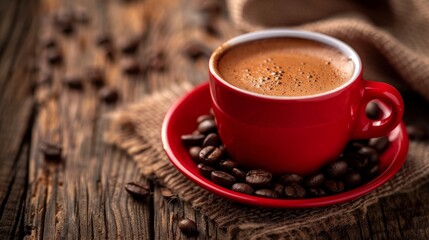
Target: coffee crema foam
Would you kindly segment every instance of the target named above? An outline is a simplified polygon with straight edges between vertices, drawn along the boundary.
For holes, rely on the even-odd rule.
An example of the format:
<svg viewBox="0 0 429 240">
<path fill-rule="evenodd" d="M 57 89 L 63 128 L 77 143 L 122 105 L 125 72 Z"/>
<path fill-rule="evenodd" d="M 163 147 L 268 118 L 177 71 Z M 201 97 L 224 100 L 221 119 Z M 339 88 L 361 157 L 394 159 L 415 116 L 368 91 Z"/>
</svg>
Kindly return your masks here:
<svg viewBox="0 0 429 240">
<path fill-rule="evenodd" d="M 221 53 L 217 68 L 222 78 L 236 87 L 249 91 L 265 95 L 278 96 L 301 96 L 318 94 L 332 90 L 342 85 L 346 82 L 351 79 L 354 71 L 354 63 L 350 58 L 334 48 L 325 44 L 309 40 L 284 37 L 286 38 L 272 38 L 243 43 L 225 50 Z"/>
</svg>

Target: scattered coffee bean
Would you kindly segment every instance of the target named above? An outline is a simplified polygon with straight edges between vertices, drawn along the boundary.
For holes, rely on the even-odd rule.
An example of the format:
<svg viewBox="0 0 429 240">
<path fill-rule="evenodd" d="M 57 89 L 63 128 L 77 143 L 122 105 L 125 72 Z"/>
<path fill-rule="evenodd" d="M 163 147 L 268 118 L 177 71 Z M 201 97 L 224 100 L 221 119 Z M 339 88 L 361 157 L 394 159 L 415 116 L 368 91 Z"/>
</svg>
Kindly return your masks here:
<svg viewBox="0 0 429 240">
<path fill-rule="evenodd" d="M 40 146 L 40 149 L 42 153 L 43 153 L 46 160 L 54 161 L 58 161 L 61 160 L 62 148 L 63 147 L 59 144 L 47 142 L 43 142 Z"/>
<path fill-rule="evenodd" d="M 251 195 L 254 194 L 254 190 L 249 184 L 243 183 L 234 183 L 231 188 L 234 191 L 243 193 Z"/>
<path fill-rule="evenodd" d="M 325 180 L 325 176 L 321 173 L 317 173 L 317 174 L 312 175 L 307 178 L 305 182 L 306 186 L 310 187 L 311 188 L 317 188 L 322 186 Z"/>
<path fill-rule="evenodd" d="M 42 44 L 44 48 L 48 49 L 52 48 L 56 48 L 57 47 L 57 43 L 56 39 L 52 36 L 44 36 L 41 41 L 42 41 Z"/>
<path fill-rule="evenodd" d="M 127 36 L 120 39 L 119 40 L 118 44 L 120 49 L 122 53 L 127 54 L 134 54 L 138 49 L 140 44 L 141 38 L 140 36 L 136 35 L 134 36 Z"/>
<path fill-rule="evenodd" d="M 135 59 L 133 58 L 126 58 L 121 60 L 120 65 L 123 73 L 130 75 L 135 75 L 140 73 L 141 71 L 140 63 Z"/>
<path fill-rule="evenodd" d="M 367 156 L 369 164 L 377 164 L 379 160 L 378 157 L 378 153 L 374 148 L 368 147 L 364 146 L 366 147 L 362 147 L 358 152 L 360 154 Z"/>
<path fill-rule="evenodd" d="M 208 16 L 202 20 L 202 26 L 205 32 L 210 35 L 213 36 L 220 36 L 220 33 L 218 29 L 217 30 L 217 25 L 216 20 L 218 19 L 210 16 Z"/>
<path fill-rule="evenodd" d="M 309 194 L 314 197 L 322 197 L 327 195 L 325 191 L 326 190 L 324 190 L 321 188 L 309 188 L 308 191 Z"/>
<path fill-rule="evenodd" d="M 187 236 L 193 236 L 197 234 L 198 233 L 197 226 L 195 222 L 187 218 L 184 218 L 179 221 L 178 226 L 182 233 L 186 235 Z"/>
<path fill-rule="evenodd" d="M 386 149 L 389 144 L 389 141 L 387 137 L 386 136 L 382 136 L 384 137 L 372 138 L 370 139 L 368 144 L 369 146 L 374 148 L 380 153 L 381 153 Z"/>
<path fill-rule="evenodd" d="M 286 197 L 287 198 L 304 198 L 306 195 L 306 190 L 300 185 L 296 183 L 292 183 L 290 184 L 285 186 L 284 189 L 284 194 Z"/>
<path fill-rule="evenodd" d="M 263 169 L 254 169 L 256 170 L 252 170 L 247 173 L 245 178 L 246 182 L 252 186 L 257 187 L 265 187 L 271 185 L 272 175 L 270 172 Z"/>
<path fill-rule="evenodd" d="M 90 19 L 89 15 L 86 9 L 82 7 L 76 7 L 73 11 L 73 19 L 78 23 L 84 25 L 89 23 Z"/>
<path fill-rule="evenodd" d="M 119 97 L 119 94 L 116 88 L 111 87 L 107 86 L 104 86 L 106 87 L 101 88 L 98 93 L 99 94 L 99 98 L 106 103 L 113 103 L 117 101 Z"/>
<path fill-rule="evenodd" d="M 103 47 L 105 56 L 106 58 L 107 59 L 112 62 L 115 60 L 115 51 L 113 46 L 111 45 L 107 45 Z M 136 74 L 140 71 L 138 69 L 138 71 L 136 70 L 132 70 L 137 72 L 132 72 L 128 74 Z"/>
<path fill-rule="evenodd" d="M 303 178 L 299 175 L 295 174 L 284 174 L 279 178 L 279 182 L 282 184 L 286 185 L 292 183 L 296 183 L 301 184 L 303 182 Z"/>
<path fill-rule="evenodd" d="M 198 131 L 199 131 L 203 134 L 207 134 L 218 131 L 217 130 L 217 127 L 215 121 L 212 119 L 207 119 L 209 120 L 202 121 L 198 126 Z"/>
<path fill-rule="evenodd" d="M 421 141 L 427 140 L 429 136 L 429 134 L 428 130 L 424 125 L 420 124 L 415 124 L 413 125 L 408 125 L 406 128 L 408 134 L 410 139 L 412 140 Z"/>
<path fill-rule="evenodd" d="M 160 190 L 162 196 L 168 199 L 175 197 L 176 197 L 176 194 L 173 193 L 171 189 L 164 187 L 163 186 Z"/>
<path fill-rule="evenodd" d="M 277 194 L 278 196 L 282 196 L 284 193 L 284 186 L 282 184 L 278 183 L 274 183 L 273 189 Z"/>
<path fill-rule="evenodd" d="M 345 176 L 344 181 L 346 186 L 351 188 L 354 187 L 358 186 L 362 181 L 362 175 L 357 172 L 348 172 Z"/>
<path fill-rule="evenodd" d="M 222 156 L 222 152 L 219 148 L 212 146 L 203 147 L 199 154 L 200 159 L 204 164 L 208 164 L 209 165 L 217 163 L 221 160 Z"/>
<path fill-rule="evenodd" d="M 347 153 L 341 158 L 343 159 L 346 161 L 347 161 L 348 166 L 349 166 L 355 170 L 359 171 L 363 169 L 368 166 L 368 159 L 367 155 L 365 155 L 357 153 Z"/>
<path fill-rule="evenodd" d="M 238 163 L 234 161 L 230 160 L 223 160 L 225 161 L 221 161 L 219 165 L 223 170 L 227 171 L 231 171 L 232 169 L 237 167 L 238 165 Z"/>
<path fill-rule="evenodd" d="M 183 144 L 188 147 L 195 146 L 201 146 L 205 138 L 205 135 L 201 134 L 189 134 L 187 135 L 182 135 L 181 138 L 182 144 Z"/>
<path fill-rule="evenodd" d="M 82 79 L 81 80 L 80 76 L 74 75 L 66 75 L 63 79 L 63 83 L 69 87 L 69 88 L 74 89 L 81 90 L 83 88 Z"/>
<path fill-rule="evenodd" d="M 46 50 L 46 57 L 49 64 L 53 65 L 57 65 L 62 63 L 63 58 L 61 52 L 56 48 L 50 48 Z"/>
<path fill-rule="evenodd" d="M 346 173 L 348 169 L 348 165 L 346 161 L 342 160 L 338 160 L 328 165 L 327 170 L 326 168 L 326 173 L 329 178 L 336 179 L 341 178 Z"/>
<path fill-rule="evenodd" d="M 383 114 L 383 112 L 382 110 L 376 102 L 371 101 L 371 102 L 368 103 L 366 109 L 366 115 L 369 119 L 373 120 L 377 120 L 381 118 Z"/>
<path fill-rule="evenodd" d="M 207 115 L 202 115 L 197 118 L 197 123 L 199 124 L 204 121 L 207 120 L 214 120 L 214 119 L 213 115 L 209 114 L 205 114 Z"/>
<path fill-rule="evenodd" d="M 211 180 L 217 184 L 226 187 L 228 187 L 235 183 L 236 179 L 235 177 L 225 172 L 221 171 L 212 171 L 211 174 Z"/>
<path fill-rule="evenodd" d="M 196 42 L 188 42 L 183 48 L 183 54 L 194 61 L 204 57 L 205 58 L 209 58 L 211 54 L 211 50 L 200 43 Z"/>
<path fill-rule="evenodd" d="M 64 34 L 69 35 L 73 33 L 75 29 L 74 24 L 74 20 L 72 12 L 68 10 L 64 9 L 60 9 L 54 14 L 54 18 L 53 19 L 55 27 Z"/>
<path fill-rule="evenodd" d="M 197 146 L 194 146 L 189 148 L 189 153 L 191 157 L 192 160 L 197 163 L 200 162 L 199 153 L 201 151 L 201 147 Z"/>
<path fill-rule="evenodd" d="M 212 171 L 216 171 L 216 169 L 210 166 L 205 165 L 202 163 L 201 163 L 197 165 L 198 170 L 201 175 L 205 177 L 210 179 Z"/>
<path fill-rule="evenodd" d="M 255 195 L 268 198 L 278 198 L 278 197 L 277 193 L 273 190 L 269 189 L 259 189 L 255 191 Z"/>
<path fill-rule="evenodd" d="M 207 135 L 203 142 L 203 147 L 209 146 L 213 146 L 217 147 L 222 144 L 219 137 L 218 134 L 214 133 L 211 133 Z"/>
<path fill-rule="evenodd" d="M 98 35 L 96 37 L 96 45 L 101 46 L 99 47 L 111 46 L 112 44 L 112 38 L 110 34 L 105 32 L 100 32 L 102 33 L 98 33 Z"/>
<path fill-rule="evenodd" d="M 86 74 L 89 81 L 96 87 L 101 87 L 104 83 L 105 78 L 104 73 L 102 69 L 97 67 L 91 67 L 87 69 Z"/>
<path fill-rule="evenodd" d="M 246 176 L 246 172 L 243 171 L 238 168 L 233 168 L 231 171 L 232 175 L 234 175 L 237 179 L 242 180 L 244 180 Z"/>
<path fill-rule="evenodd" d="M 352 141 L 354 142 L 349 142 L 346 147 L 345 152 L 358 152 L 361 148 L 365 147 L 365 143 L 364 145 L 362 142 Z"/>
<path fill-rule="evenodd" d="M 150 189 L 148 185 L 140 182 L 130 182 L 125 185 L 125 187 L 126 191 L 134 198 L 138 200 L 146 199 L 150 194 Z"/>
<path fill-rule="evenodd" d="M 157 50 L 159 51 L 154 51 L 153 53 L 149 54 L 147 63 L 147 67 L 152 70 L 160 71 L 164 71 L 165 70 L 167 66 L 165 54 L 163 51 Z"/>
<path fill-rule="evenodd" d="M 330 180 L 326 180 L 324 184 L 324 186 L 329 192 L 334 193 L 338 193 L 344 191 L 344 183 L 340 181 Z"/>
</svg>

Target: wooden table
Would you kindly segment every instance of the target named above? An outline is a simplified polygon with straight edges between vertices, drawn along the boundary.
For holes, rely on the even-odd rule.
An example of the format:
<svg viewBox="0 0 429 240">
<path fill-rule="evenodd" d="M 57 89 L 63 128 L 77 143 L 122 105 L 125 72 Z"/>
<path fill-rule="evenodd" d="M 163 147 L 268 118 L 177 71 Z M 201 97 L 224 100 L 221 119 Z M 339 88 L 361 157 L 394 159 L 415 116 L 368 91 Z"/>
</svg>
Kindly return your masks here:
<svg viewBox="0 0 429 240">
<path fill-rule="evenodd" d="M 208 219 L 181 201 L 169 202 L 161 196 L 159 187 L 152 184 L 153 195 L 146 201 L 138 202 L 129 197 L 124 188 L 125 183 L 131 181 L 148 181 L 139 174 L 135 163 L 122 151 L 103 142 L 102 136 L 107 127 L 103 116 L 128 103 L 138 101 L 152 92 L 165 88 L 172 82 L 186 80 L 196 83 L 204 81 L 207 77 L 207 58 L 190 59 L 182 53 L 184 44 L 194 39 L 211 49 L 237 33 L 223 11 L 213 22 L 213 26 L 205 24 L 208 14 L 201 10 L 197 0 L 160 0 L 128 1 L 124 0 L 66 1 L 44 0 L 39 1 L 21 0 L 2 0 L 0 4 L 0 235 L 0 239 L 19 238 L 52 239 L 57 238 L 89 239 L 94 238 L 176 239 L 185 238 L 178 229 L 176 218 L 186 216 L 197 221 L 200 239 L 212 238 L 225 239 L 225 232 Z M 336 238 L 341 239 L 429 239 L 429 184 L 413 192 L 396 195 L 382 200 L 368 209 L 366 217 L 353 226 L 339 227 L 335 231 L 322 233 L 318 237 L 322 239 Z M 121 36 L 142 35 L 143 43 L 135 58 L 144 63 L 152 49 L 165 49 L 167 68 L 163 71 L 149 71 L 132 77 L 122 74 L 119 62 L 123 58 L 116 48 L 113 61 L 106 58 L 104 50 L 95 44 L 97 34 L 104 31 L 111 33 L 115 42 L 119 42 Z M 115 104 L 106 104 L 98 99 L 97 89 L 85 82 L 81 90 L 70 89 L 60 82 L 68 74 L 82 74 L 87 66 L 99 65 L 106 71 L 106 84 L 118 88 L 121 100 Z M 52 23 L 52 16 L 60 9 L 75 9 L 75 5 L 87 8 L 90 22 L 76 25 L 73 33 L 67 36 L 55 29 Z M 51 67 L 46 60 L 46 52 L 40 39 L 47 34 L 55 36 L 64 57 L 62 65 Z M 407 105 L 407 118 L 412 120 L 418 117 L 429 118 L 423 107 L 429 107 L 420 97 L 404 92 Z M 62 161 L 45 161 L 39 145 L 45 141 L 62 144 Z M 52 69 L 53 79 L 51 83 L 36 82 L 41 72 Z"/>
</svg>

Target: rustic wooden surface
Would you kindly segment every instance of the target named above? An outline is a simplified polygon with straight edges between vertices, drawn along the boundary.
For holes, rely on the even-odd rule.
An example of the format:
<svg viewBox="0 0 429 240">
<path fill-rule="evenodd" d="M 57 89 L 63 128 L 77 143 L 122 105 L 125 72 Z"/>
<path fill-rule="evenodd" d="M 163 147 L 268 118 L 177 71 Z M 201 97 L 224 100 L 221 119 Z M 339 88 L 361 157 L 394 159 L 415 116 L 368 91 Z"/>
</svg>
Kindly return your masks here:
<svg viewBox="0 0 429 240">
<path fill-rule="evenodd" d="M 178 218 L 185 216 L 196 221 L 199 231 L 198 239 L 226 239 L 225 232 L 208 219 L 180 200 L 166 199 L 160 194 L 160 186 L 140 177 L 134 162 L 130 160 L 124 152 L 103 143 L 102 136 L 107 126 L 103 116 L 127 103 L 137 101 L 150 93 L 166 87 L 169 83 L 186 79 L 196 83 L 204 81 L 207 76 L 207 59 L 203 58 L 193 62 L 183 56 L 181 48 L 187 41 L 196 39 L 210 49 L 239 32 L 233 29 L 224 12 L 215 20 L 216 34 L 207 33 L 201 25 L 205 16 L 198 9 L 198 0 L 123 0 L 67 1 L 43 0 L 39 1 L 21 0 L 8 1 L 4 0 L 0 2 L 0 225 L 0 239 L 30 238 L 35 239 L 55 239 L 59 238 L 88 239 L 94 238 L 173 239 L 185 238 L 177 228 Z M 339 228 L 331 232 L 321 233 L 317 238 L 326 239 L 429 239 L 429 183 L 412 192 L 400 194 L 384 199 L 368 209 L 368 214 L 355 225 Z M 111 32 L 115 40 L 124 35 L 143 34 L 144 39 L 136 58 L 143 62 L 149 51 L 159 48 L 166 49 L 167 69 L 163 72 L 152 71 L 133 77 L 123 76 L 117 62 L 123 57 L 117 51 L 114 61 L 106 60 L 102 49 L 95 47 L 95 35 L 102 31 Z M 82 91 L 69 89 L 60 82 L 66 74 L 83 74 L 86 66 L 98 65 L 106 71 L 107 85 L 117 87 L 120 92 L 120 101 L 114 105 L 99 102 L 96 89 L 85 83 Z M 72 36 L 64 36 L 53 28 L 52 15 L 61 8 L 70 9 L 77 5 L 88 9 L 90 21 L 87 25 L 79 25 Z M 47 65 L 39 37 L 45 34 L 54 34 L 64 55 L 63 65 L 52 68 Z M 407 109 L 406 120 L 411 122 L 428 120 L 429 105 L 420 98 L 408 92 L 404 92 Z M 124 183 L 131 181 L 147 181 L 151 186 L 154 195 L 142 202 L 131 199 L 124 189 Z M 59 143 L 63 146 L 62 161 L 46 161 L 38 146 L 44 141 Z M 51 84 L 35 84 L 38 74 L 46 69 L 53 69 L 54 78 Z"/>
</svg>

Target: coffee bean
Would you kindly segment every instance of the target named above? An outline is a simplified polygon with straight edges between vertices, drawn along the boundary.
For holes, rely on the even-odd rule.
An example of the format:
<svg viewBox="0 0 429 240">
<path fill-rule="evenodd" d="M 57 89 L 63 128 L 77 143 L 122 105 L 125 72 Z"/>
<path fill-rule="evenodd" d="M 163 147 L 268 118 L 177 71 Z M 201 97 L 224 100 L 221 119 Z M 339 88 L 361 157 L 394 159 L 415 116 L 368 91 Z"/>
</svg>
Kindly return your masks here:
<svg viewBox="0 0 429 240">
<path fill-rule="evenodd" d="M 110 34 L 106 32 L 101 32 L 97 34 L 96 39 L 96 45 L 101 47 L 110 46 L 112 45 L 112 38 Z"/>
<path fill-rule="evenodd" d="M 382 117 L 383 113 L 382 109 L 379 106 L 376 102 L 371 101 L 371 102 L 368 103 L 366 107 L 366 115 L 369 119 L 376 120 L 380 119 Z"/>
<path fill-rule="evenodd" d="M 46 160 L 53 161 L 57 161 L 61 160 L 62 148 L 63 147 L 59 144 L 47 142 L 43 142 L 40 146 L 40 149 L 42 153 L 43 153 Z"/>
<path fill-rule="evenodd" d="M 371 166 L 367 169 L 368 170 L 364 172 L 365 178 L 370 179 L 374 178 L 375 177 L 379 174 L 380 169 L 378 164 L 374 164 L 376 165 Z"/>
<path fill-rule="evenodd" d="M 63 33 L 67 35 L 69 35 L 73 33 L 75 29 L 73 22 L 74 22 L 73 15 L 71 11 L 64 9 L 59 9 L 54 15 L 53 21 L 56 28 Z"/>
<path fill-rule="evenodd" d="M 377 164 L 379 160 L 378 157 L 378 153 L 374 148 L 368 147 L 364 146 L 366 147 L 362 147 L 358 152 L 359 154 L 367 156 L 368 160 L 369 163 L 373 164 Z"/>
<path fill-rule="evenodd" d="M 205 177 L 210 179 L 211 175 L 212 172 L 216 170 L 216 169 L 210 166 L 205 165 L 202 163 L 201 163 L 197 165 L 198 170 L 201 175 Z"/>
<path fill-rule="evenodd" d="M 222 152 L 220 149 L 213 146 L 209 146 L 202 148 L 202 149 L 199 154 L 200 159 L 204 164 L 208 164 L 208 165 L 217 163 L 221 160 L 222 156 Z"/>
<path fill-rule="evenodd" d="M 355 141 L 353 142 L 348 143 L 345 149 L 345 152 L 358 152 L 361 148 L 366 147 L 364 146 L 366 145 L 361 142 L 360 142 Z"/>
<path fill-rule="evenodd" d="M 164 187 L 163 186 L 160 190 L 162 196 L 168 199 L 175 197 L 176 197 L 176 194 L 173 193 L 171 189 Z"/>
<path fill-rule="evenodd" d="M 79 90 L 83 88 L 82 79 L 81 80 L 80 76 L 74 75 L 68 75 L 63 78 L 63 83 L 67 85 L 69 88 L 73 89 L 77 89 Z"/>
<path fill-rule="evenodd" d="M 201 58 L 209 58 L 211 54 L 211 50 L 200 43 L 191 41 L 192 42 L 188 42 L 183 48 L 183 54 L 190 58 L 191 60 L 195 61 Z"/>
<path fill-rule="evenodd" d="M 314 197 L 322 197 L 327 195 L 325 191 L 326 190 L 324 190 L 320 188 L 309 188 L 308 191 L 309 195 L 313 196 Z"/>
<path fill-rule="evenodd" d="M 312 175 L 307 178 L 305 182 L 306 186 L 310 187 L 311 188 L 316 188 L 320 187 L 324 183 L 325 179 L 324 175 L 322 173 L 318 173 L 313 175 Z"/>
<path fill-rule="evenodd" d="M 203 134 L 207 134 L 212 133 L 217 131 L 217 127 L 215 121 L 212 119 L 207 119 L 209 120 L 202 121 L 198 126 L 198 131 L 199 131 Z"/>
<path fill-rule="evenodd" d="M 324 184 L 324 186 L 329 192 L 334 193 L 338 193 L 344 191 L 344 183 L 340 181 L 330 180 L 326 180 Z"/>
<path fill-rule="evenodd" d="M 278 197 L 277 193 L 273 190 L 269 189 L 259 189 L 255 191 L 255 195 L 268 198 L 278 198 Z"/>
<path fill-rule="evenodd" d="M 116 89 L 112 87 L 106 86 L 102 88 L 101 88 L 99 92 L 98 91 L 99 97 L 100 99 L 106 103 L 113 103 L 117 101 L 119 97 L 119 93 L 118 93 L 117 89 Z"/>
<path fill-rule="evenodd" d="M 212 36 L 220 36 L 220 33 L 218 29 L 217 28 L 217 18 L 210 16 L 206 16 L 202 18 L 201 26 L 206 33 Z"/>
<path fill-rule="evenodd" d="M 243 183 L 234 183 L 231 188 L 233 191 L 240 192 L 242 193 L 251 195 L 254 194 L 254 190 L 249 184 Z"/>
<path fill-rule="evenodd" d="M 211 133 L 207 135 L 203 142 L 203 147 L 209 146 L 213 146 L 217 147 L 217 146 L 221 145 L 221 141 L 219 137 L 216 133 Z"/>
<path fill-rule="evenodd" d="M 90 22 L 90 18 L 86 9 L 82 7 L 76 7 L 73 11 L 73 19 L 78 23 L 84 25 Z"/>
<path fill-rule="evenodd" d="M 274 183 L 273 189 L 277 194 L 278 196 L 282 196 L 284 193 L 284 186 L 282 184 L 278 183 Z"/>
<path fill-rule="evenodd" d="M 62 63 L 63 58 L 61 52 L 56 48 L 50 48 L 46 50 L 46 57 L 49 64 L 53 65 L 57 65 Z"/>
<path fill-rule="evenodd" d="M 57 43 L 56 39 L 52 36 L 48 35 L 49 36 L 44 36 L 41 41 L 42 41 L 42 44 L 44 48 L 48 49 L 52 48 L 56 48 L 57 47 Z"/>
<path fill-rule="evenodd" d="M 88 79 L 94 86 L 99 87 L 103 85 L 104 83 L 105 78 L 104 77 L 104 73 L 102 69 L 97 67 L 91 67 L 87 69 L 86 74 L 86 75 Z"/>
<path fill-rule="evenodd" d="M 329 178 L 336 179 L 341 178 L 346 173 L 348 169 L 348 165 L 346 161 L 342 160 L 338 160 L 328 165 L 326 169 L 326 173 Z"/>
<path fill-rule="evenodd" d="M 217 184 L 224 187 L 228 187 L 235 183 L 236 179 L 235 177 L 225 172 L 221 171 L 212 171 L 211 174 L 211 180 Z"/>
<path fill-rule="evenodd" d="M 198 233 L 197 226 L 195 222 L 187 218 L 184 218 L 179 221 L 178 226 L 182 233 L 186 235 L 187 236 L 193 236 L 197 234 Z"/>
<path fill-rule="evenodd" d="M 386 149 L 389 144 L 389 141 L 387 137 L 386 136 L 382 136 L 382 137 L 375 138 L 371 138 L 368 143 L 370 147 L 372 147 L 378 151 L 380 153 L 381 153 Z"/>
<path fill-rule="evenodd" d="M 152 70 L 160 71 L 164 71 L 165 70 L 167 66 L 165 54 L 163 51 L 159 50 L 158 50 L 149 54 L 148 58 L 147 59 L 147 67 Z"/>
<path fill-rule="evenodd" d="M 234 161 L 230 160 L 225 160 L 220 162 L 220 166 L 223 170 L 227 171 L 231 171 L 232 169 L 237 167 L 238 165 L 238 163 Z"/>
<path fill-rule="evenodd" d="M 364 155 L 357 153 L 347 153 L 341 158 L 343 159 L 346 161 L 347 161 L 348 166 L 349 166 L 355 170 L 359 171 L 360 170 L 364 169 L 368 164 L 368 157 L 365 155 Z"/>
<path fill-rule="evenodd" d="M 252 186 L 259 187 L 264 187 L 270 185 L 272 178 L 272 174 L 269 172 L 265 170 L 261 169 L 254 169 L 256 170 L 252 170 L 247 173 L 245 178 L 246 182 Z"/>
<path fill-rule="evenodd" d="M 197 146 L 194 146 L 189 148 L 189 153 L 191 157 L 192 160 L 197 163 L 200 162 L 199 153 L 201 151 L 201 147 Z"/>
<path fill-rule="evenodd" d="M 104 49 L 104 53 L 106 58 L 107 59 L 112 62 L 115 60 L 115 51 L 113 46 L 111 45 L 106 45 L 102 48 Z M 138 69 L 133 69 L 135 70 L 129 69 L 130 73 L 127 74 L 135 74 L 139 73 L 140 69 L 140 66 L 138 66 Z M 124 68 L 127 69 L 128 69 L 125 63 L 122 63 Z M 123 69 L 122 69 L 123 71 L 125 70 Z"/>
<path fill-rule="evenodd" d="M 129 75 L 135 75 L 140 73 L 141 71 L 140 63 L 135 59 L 133 58 L 124 58 L 126 59 L 121 59 L 120 65 L 123 73 Z"/>
<path fill-rule="evenodd" d="M 214 119 L 213 115 L 209 114 L 205 114 L 207 115 L 202 115 L 197 118 L 197 122 L 198 124 L 206 120 L 214 120 Z"/>
<path fill-rule="evenodd" d="M 284 193 L 287 199 L 288 198 L 304 198 L 306 195 L 306 190 L 300 185 L 296 183 L 292 183 L 290 184 L 285 186 L 284 189 Z"/>
<path fill-rule="evenodd" d="M 136 35 L 134 36 L 127 36 L 120 39 L 119 40 L 118 44 L 120 49 L 122 53 L 127 54 L 131 54 L 135 53 L 138 49 L 140 44 L 141 38 L 140 36 Z"/>
<path fill-rule="evenodd" d="M 246 176 L 246 172 L 243 171 L 238 168 L 233 168 L 231 171 L 232 175 L 236 177 L 236 178 L 240 180 L 244 180 Z"/>
<path fill-rule="evenodd" d="M 182 144 L 187 147 L 196 146 L 201 146 L 205 138 L 205 136 L 201 134 L 190 134 L 186 135 L 182 135 L 181 138 Z"/>
<path fill-rule="evenodd" d="M 130 182 L 125 185 L 125 187 L 126 191 L 134 198 L 140 200 L 147 198 L 150 194 L 150 189 L 148 185 L 140 182 Z"/>
<path fill-rule="evenodd" d="M 348 172 L 345 176 L 344 181 L 345 185 L 350 188 L 358 186 L 362 181 L 362 177 L 360 173 L 356 172 Z"/>
<path fill-rule="evenodd" d="M 286 185 L 292 183 L 296 183 L 301 184 L 303 182 L 303 178 L 299 175 L 295 174 L 284 174 L 279 178 L 279 182 L 282 184 Z"/>
<path fill-rule="evenodd" d="M 421 141 L 427 140 L 429 136 L 429 134 L 428 130 L 424 125 L 420 124 L 415 124 L 413 125 L 408 125 L 406 128 L 408 134 L 410 139 L 412 140 Z"/>
</svg>

